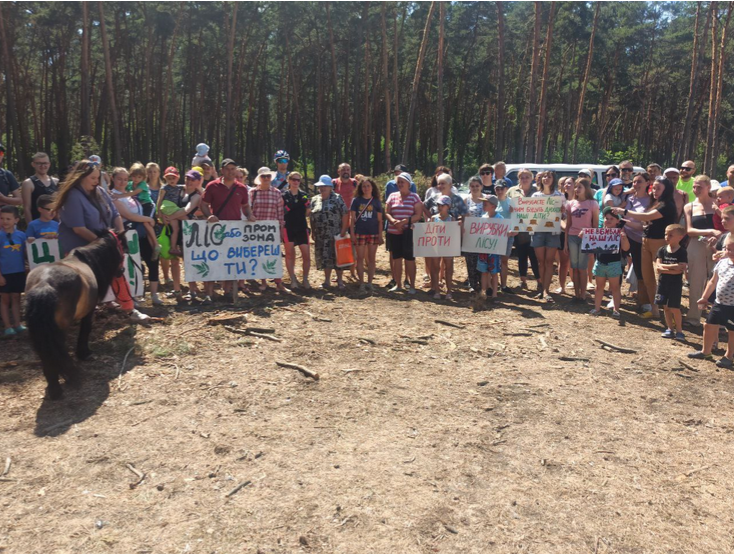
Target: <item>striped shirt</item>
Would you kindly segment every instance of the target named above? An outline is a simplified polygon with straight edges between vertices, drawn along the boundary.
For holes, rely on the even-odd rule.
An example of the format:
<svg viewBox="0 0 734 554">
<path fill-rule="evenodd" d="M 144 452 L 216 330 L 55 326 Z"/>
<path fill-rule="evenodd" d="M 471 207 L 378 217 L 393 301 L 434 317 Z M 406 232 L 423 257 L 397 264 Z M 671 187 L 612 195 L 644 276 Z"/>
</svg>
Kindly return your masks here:
<svg viewBox="0 0 734 554">
<path fill-rule="evenodd" d="M 253 215 L 256 220 L 264 221 L 265 220 L 274 220 L 280 222 L 282 228 L 284 225 L 284 208 L 282 192 L 273 186 L 266 190 L 258 188 L 254 188 L 249 191 L 249 199 Z"/>
<path fill-rule="evenodd" d="M 386 208 L 389 208 L 391 214 L 394 219 L 399 220 L 406 219 L 415 214 L 415 206 L 421 204 L 420 197 L 415 193 L 409 193 L 404 199 L 399 191 L 390 195 L 386 203 Z M 402 234 L 402 231 L 398 231 L 396 227 L 391 223 L 388 224 L 388 233 L 396 235 Z"/>
</svg>

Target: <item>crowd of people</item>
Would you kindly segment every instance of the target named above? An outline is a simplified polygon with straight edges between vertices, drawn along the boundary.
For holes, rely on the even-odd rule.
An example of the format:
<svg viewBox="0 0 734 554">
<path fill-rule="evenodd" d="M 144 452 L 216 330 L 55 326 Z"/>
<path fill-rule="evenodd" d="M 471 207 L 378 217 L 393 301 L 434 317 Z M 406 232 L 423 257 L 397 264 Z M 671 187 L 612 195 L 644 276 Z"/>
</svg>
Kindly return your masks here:
<svg viewBox="0 0 734 554">
<path fill-rule="evenodd" d="M 462 253 L 468 279 L 462 285 L 481 302 L 491 303 L 518 293 L 508 286 L 509 259 L 515 253 L 521 287 L 538 299 L 549 304 L 568 293 L 574 303 L 584 304 L 593 297 L 592 317 L 610 309 L 612 317 L 620 317 L 623 282 L 628 281 L 641 318 L 657 320 L 664 311 L 664 338 L 684 340 L 683 324 L 697 328 L 708 305 L 702 350 L 690 353 L 691 358 L 711 359 L 720 324 L 729 331 L 728 348 L 716 365 L 732 368 L 734 353 L 734 238 L 734 166 L 729 168 L 726 181 L 718 182 L 698 174 L 693 160 L 663 171 L 657 163 L 636 174 L 631 160 L 607 167 L 604 183 L 595 188 L 590 169 L 559 178 L 554 171 L 519 170 L 517 185 L 507 181 L 505 163 L 483 164 L 468 182 L 468 193 L 460 192 L 449 167 L 438 166 L 422 199 L 407 167 L 399 164 L 382 192 L 374 177 L 353 174 L 349 163 L 339 165 L 336 178 L 324 174 L 314 183 L 316 194 L 310 195 L 301 172 L 289 171 L 290 155 L 281 149 L 272 157 L 275 168 L 261 167 L 250 184 L 248 171 L 229 157 L 215 165 L 206 144 L 199 144 L 183 182 L 176 167 L 161 168 L 155 162 L 105 169 L 98 155 L 76 163 L 62 182 L 49 174 L 50 156 L 39 152 L 32 157 L 34 174 L 20 185 L 10 171 L 0 168 L 0 310 L 6 338 L 23 332 L 21 301 L 27 270 L 25 242 L 57 238 L 61 254 L 91 242 L 105 229 L 137 231 L 152 305 L 161 305 L 160 274 L 171 298 L 179 302 L 213 302 L 215 282 L 182 285 L 183 220 L 225 221 L 229 220 L 278 221 L 280 226 L 290 290 L 280 277 L 273 282 L 280 293 L 311 289 L 311 241 L 317 270 L 324 272 L 321 289 L 346 289 L 344 271 L 349 271 L 360 295 L 374 292 L 377 250 L 384 243 L 389 256 L 391 278 L 386 291 L 413 295 L 423 286 L 434 299 L 452 301 L 456 286 L 453 257 L 425 258 L 423 283 L 419 284 L 413 246 L 413 226 L 420 221 L 462 221 L 467 217 L 512 218 L 513 199 L 558 197 L 562 200 L 561 231 L 509 233 L 507 251 L 497 254 Z M 620 229 L 620 250 L 594 256 L 581 249 L 585 229 L 600 228 Z M 117 303 L 136 321 L 148 318 L 137 309 L 141 299 L 121 298 L 118 290 L 104 300 Z M 355 263 L 345 266 L 337 261 L 336 240 L 350 236 Z M 247 294 L 268 291 L 268 282 L 222 282 L 225 295 L 234 285 Z M 688 286 L 689 305 L 684 319 L 681 306 L 683 286 Z M 604 302 L 607 285 L 612 299 Z M 300 253 L 300 272 L 295 268 Z M 0 164 L 5 148 L 0 146 Z"/>
</svg>

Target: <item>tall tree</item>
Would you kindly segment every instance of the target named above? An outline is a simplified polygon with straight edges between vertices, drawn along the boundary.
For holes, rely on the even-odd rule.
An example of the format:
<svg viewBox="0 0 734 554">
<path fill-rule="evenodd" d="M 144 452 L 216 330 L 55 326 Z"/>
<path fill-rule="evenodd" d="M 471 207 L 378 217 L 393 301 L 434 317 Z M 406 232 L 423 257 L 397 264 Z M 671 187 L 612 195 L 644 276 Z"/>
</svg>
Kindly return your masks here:
<svg viewBox="0 0 734 554">
<path fill-rule="evenodd" d="M 109 43 L 106 30 L 103 2 L 101 0 L 98 4 L 100 19 L 100 28 L 105 62 L 106 82 L 111 115 L 111 122 L 113 137 L 113 155 L 112 164 L 118 164 L 122 163 L 122 143 L 115 97 L 115 91 L 113 81 Z"/>
<path fill-rule="evenodd" d="M 553 30 L 556 8 L 556 4 L 551 3 L 549 7 L 549 13 L 544 46 L 545 48 L 545 54 L 541 88 L 539 104 L 540 103 L 537 133 L 535 163 L 542 163 L 544 159 L 546 139 L 545 134 L 546 111 L 549 71 L 551 62 Z"/>
<path fill-rule="evenodd" d="M 234 123 L 233 112 L 233 69 L 234 47 L 234 42 L 236 34 L 237 9 L 238 3 L 233 1 L 231 18 L 229 23 L 230 29 L 228 45 L 227 64 L 227 79 L 226 102 L 225 129 L 224 150 L 225 156 L 230 156 L 234 155 L 233 148 Z"/>
<path fill-rule="evenodd" d="M 495 2 L 497 10 L 498 50 L 498 55 L 497 72 L 498 76 L 497 97 L 497 113 L 495 129 L 495 158 L 499 160 L 503 160 L 505 151 L 504 138 L 505 114 L 505 92 L 504 69 L 505 47 L 503 4 L 502 1 Z"/>
<path fill-rule="evenodd" d="M 82 10 L 81 60 L 80 73 L 81 82 L 80 93 L 80 135 L 86 136 L 91 134 L 91 117 L 90 94 L 90 69 L 89 65 L 90 43 L 90 34 L 88 2 L 86 1 L 81 2 Z"/>
<path fill-rule="evenodd" d="M 443 87 L 445 24 L 445 2 L 441 1 L 439 4 L 439 31 L 438 54 L 438 63 L 437 70 L 438 74 L 437 91 L 437 128 L 436 132 L 437 154 L 437 165 L 444 165 L 444 143 L 443 138 L 444 128 L 444 91 Z"/>
<path fill-rule="evenodd" d="M 586 91 L 588 87 L 592 63 L 594 47 L 594 42 L 597 29 L 601 3 L 597 1 L 589 44 L 586 67 L 580 92 L 578 103 L 578 108 L 574 126 L 575 130 L 572 157 L 573 164 L 577 162 L 577 149 L 579 137 L 581 129 L 581 121 L 583 113 L 584 103 Z"/>
<path fill-rule="evenodd" d="M 719 149 L 720 143 L 719 128 L 721 116 L 721 108 L 724 74 L 724 66 L 726 58 L 726 47 L 728 35 L 728 31 L 734 6 L 734 2 L 729 1 L 719 51 L 719 56 L 716 101 L 714 115 L 713 132 L 712 173 L 717 170 L 717 165 L 719 157 Z"/>
<path fill-rule="evenodd" d="M 535 147 L 537 123 L 537 85 L 539 68 L 540 52 L 540 35 L 542 8 L 542 3 L 537 0 L 534 4 L 534 20 L 533 43 L 530 78 L 528 108 L 528 112 L 526 120 L 526 129 L 524 145 L 525 149 L 524 157 L 524 161 L 529 162 L 535 160 Z"/>
<path fill-rule="evenodd" d="M 385 147 L 384 149 L 385 163 L 384 171 L 388 172 L 392 169 L 391 156 L 391 135 L 392 131 L 391 122 L 391 106 L 390 83 L 388 71 L 388 48 L 386 24 L 386 2 L 383 1 L 381 5 L 381 22 L 382 44 L 382 59 L 383 91 L 385 110 L 385 132 L 384 137 Z"/>
</svg>

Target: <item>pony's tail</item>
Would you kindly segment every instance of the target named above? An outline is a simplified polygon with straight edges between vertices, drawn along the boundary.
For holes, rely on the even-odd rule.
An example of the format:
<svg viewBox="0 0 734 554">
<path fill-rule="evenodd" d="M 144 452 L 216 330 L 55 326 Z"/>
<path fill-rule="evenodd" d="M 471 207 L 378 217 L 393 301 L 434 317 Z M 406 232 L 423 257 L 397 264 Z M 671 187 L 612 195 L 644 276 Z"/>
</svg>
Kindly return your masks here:
<svg viewBox="0 0 734 554">
<path fill-rule="evenodd" d="M 41 360 L 43 371 L 49 386 L 49 392 L 52 397 L 62 394 L 58 380 L 61 374 L 66 379 L 73 377 L 74 365 L 66 349 L 65 334 L 56 321 L 56 311 L 59 301 L 59 291 L 47 283 L 31 289 L 25 296 L 25 312 L 28 330 L 32 346 Z"/>
</svg>

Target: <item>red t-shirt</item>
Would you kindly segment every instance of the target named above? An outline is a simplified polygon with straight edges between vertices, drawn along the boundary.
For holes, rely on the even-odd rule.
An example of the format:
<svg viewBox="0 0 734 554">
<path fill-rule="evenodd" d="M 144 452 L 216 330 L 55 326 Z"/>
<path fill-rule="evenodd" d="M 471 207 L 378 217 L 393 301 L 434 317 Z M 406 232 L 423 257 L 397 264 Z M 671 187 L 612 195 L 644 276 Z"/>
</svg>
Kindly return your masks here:
<svg viewBox="0 0 734 554">
<path fill-rule="evenodd" d="M 216 179 L 208 184 L 202 197 L 202 201 L 208 204 L 212 215 L 216 215 L 221 220 L 242 220 L 242 207 L 247 206 L 249 202 L 247 189 L 242 183 L 235 181 L 234 185 L 235 189 L 228 201 L 227 198 L 230 193 L 230 189 L 222 183 L 222 179 Z M 222 206 L 226 199 L 226 205 Z"/>
<path fill-rule="evenodd" d="M 334 187 L 334 191 L 342 197 L 348 209 L 350 209 L 357 187 L 357 183 L 356 179 L 350 178 L 348 183 L 343 183 L 340 177 L 332 180 Z"/>
<path fill-rule="evenodd" d="M 719 214 L 727 207 L 731 205 L 727 203 L 722 203 L 714 213 L 713 218 L 714 228 L 722 232 L 726 232 L 726 230 L 723 226 L 721 217 Z"/>
</svg>

